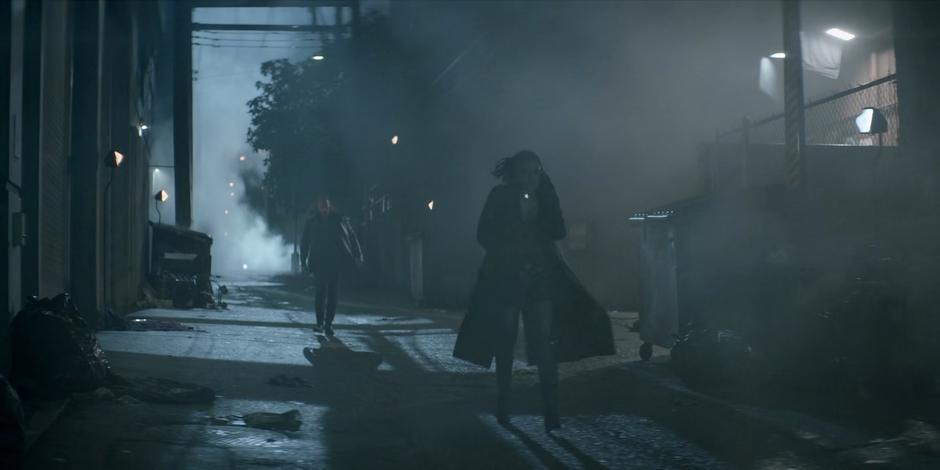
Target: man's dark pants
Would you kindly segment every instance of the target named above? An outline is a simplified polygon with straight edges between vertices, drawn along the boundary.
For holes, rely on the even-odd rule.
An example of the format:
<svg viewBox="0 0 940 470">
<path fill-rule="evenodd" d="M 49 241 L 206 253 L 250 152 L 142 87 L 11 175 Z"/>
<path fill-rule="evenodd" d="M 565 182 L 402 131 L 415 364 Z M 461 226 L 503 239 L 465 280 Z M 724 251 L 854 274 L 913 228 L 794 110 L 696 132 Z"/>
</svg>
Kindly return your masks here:
<svg viewBox="0 0 940 470">
<path fill-rule="evenodd" d="M 332 325 L 337 305 L 339 275 L 338 271 L 329 272 L 315 273 L 315 284 L 316 288 L 315 299 L 315 312 L 317 325 L 328 326 Z"/>
</svg>

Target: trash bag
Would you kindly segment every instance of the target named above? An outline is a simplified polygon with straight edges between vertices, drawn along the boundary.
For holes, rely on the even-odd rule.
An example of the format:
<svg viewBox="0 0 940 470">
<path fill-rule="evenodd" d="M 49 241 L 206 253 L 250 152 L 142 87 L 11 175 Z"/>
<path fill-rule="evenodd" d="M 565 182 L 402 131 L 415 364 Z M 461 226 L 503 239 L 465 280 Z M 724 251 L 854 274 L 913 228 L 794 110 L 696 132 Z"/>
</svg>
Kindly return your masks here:
<svg viewBox="0 0 940 470">
<path fill-rule="evenodd" d="M 294 376 L 289 376 L 285 374 L 280 374 L 269 379 L 268 384 L 275 386 L 298 388 L 313 388 L 313 384 L 303 378 Z"/>
<path fill-rule="evenodd" d="M 11 323 L 12 361 L 12 381 L 21 392 L 36 395 L 41 398 L 61 398 L 71 393 L 93 390 L 104 385 L 111 373 L 109 363 L 96 339 L 94 332 L 86 323 L 72 303 L 68 294 L 61 294 L 51 299 L 47 298 L 40 299 L 30 298 L 24 308 L 16 314 Z"/>
<path fill-rule="evenodd" d="M 216 396 L 215 391 L 208 387 L 159 378 L 116 378 L 110 388 L 116 396 L 129 396 L 141 401 L 156 403 L 175 404 L 189 404 L 210 403 L 214 401 Z"/>
<path fill-rule="evenodd" d="M 0 468 L 9 469 L 15 469 L 20 467 L 25 450 L 25 421 L 23 408 L 17 393 L 4 376 L 0 375 Z"/>
<path fill-rule="evenodd" d="M 294 409 L 283 413 L 257 412 L 244 415 L 243 419 L 246 425 L 256 428 L 279 431 L 298 431 L 302 425 L 301 414 L 299 410 Z"/>
<path fill-rule="evenodd" d="M 752 373 L 756 370 L 754 353 L 751 348 L 739 334 L 730 329 L 712 329 L 693 326 L 686 334 L 679 337 L 671 351 L 671 362 L 680 378 L 690 386 L 710 388 L 734 388 L 744 385 L 753 377 Z"/>
</svg>

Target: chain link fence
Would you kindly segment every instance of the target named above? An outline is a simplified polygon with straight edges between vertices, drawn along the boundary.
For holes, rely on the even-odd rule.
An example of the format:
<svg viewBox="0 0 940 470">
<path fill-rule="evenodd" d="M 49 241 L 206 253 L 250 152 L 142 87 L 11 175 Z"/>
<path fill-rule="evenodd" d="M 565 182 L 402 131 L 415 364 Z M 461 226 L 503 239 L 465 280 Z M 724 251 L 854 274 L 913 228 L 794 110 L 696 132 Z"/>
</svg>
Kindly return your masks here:
<svg viewBox="0 0 940 470">
<path fill-rule="evenodd" d="M 896 76 L 892 74 L 864 85 L 806 104 L 804 108 L 806 141 L 807 145 L 886 146 L 898 146 L 899 126 L 897 107 Z M 745 141 L 757 144 L 782 144 L 784 140 L 784 118 L 782 113 L 752 122 L 744 121 L 740 127 L 717 135 L 718 143 L 739 143 Z M 855 119 L 865 107 L 878 108 L 887 120 L 887 131 L 880 136 L 871 134 L 860 134 L 855 127 Z"/>
</svg>

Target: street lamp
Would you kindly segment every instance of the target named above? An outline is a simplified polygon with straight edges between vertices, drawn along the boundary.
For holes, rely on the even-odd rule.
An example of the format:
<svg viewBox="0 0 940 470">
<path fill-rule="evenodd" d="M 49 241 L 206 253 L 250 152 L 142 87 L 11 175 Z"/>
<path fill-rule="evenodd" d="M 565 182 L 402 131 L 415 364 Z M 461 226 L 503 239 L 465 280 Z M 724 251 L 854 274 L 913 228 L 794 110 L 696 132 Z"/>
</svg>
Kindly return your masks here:
<svg viewBox="0 0 940 470">
<path fill-rule="evenodd" d="M 855 125 L 859 132 L 863 134 L 880 134 L 887 131 L 887 121 L 884 115 L 880 111 L 879 109 L 872 107 L 865 107 L 855 120 Z"/>
<path fill-rule="evenodd" d="M 849 41 L 855 38 L 854 34 L 843 30 L 839 28 L 831 28 L 827 30 L 826 29 L 825 33 L 831 36 L 839 39 L 845 41 Z"/>
<path fill-rule="evenodd" d="M 165 203 L 169 198 L 169 193 L 165 190 L 161 190 L 154 194 L 155 206 L 158 216 L 158 224 L 162 224 L 162 216 L 161 212 L 159 208 L 161 204 Z"/>
<path fill-rule="evenodd" d="M 103 287 L 103 296 L 106 307 L 110 307 L 110 298 L 108 294 L 108 285 L 110 282 L 110 254 L 112 250 L 110 244 L 111 240 L 110 213 L 112 208 L 110 194 L 110 189 L 113 181 L 115 170 L 120 167 L 125 158 L 124 154 L 114 148 L 106 156 L 105 161 L 106 165 L 110 170 L 109 178 L 104 190 L 105 194 L 106 207 L 103 218 L 104 226 L 104 241 L 106 249 L 104 268 L 105 281 Z"/>
<path fill-rule="evenodd" d="M 106 159 L 106 165 L 111 168 L 116 168 L 120 167 L 126 157 L 119 150 L 113 150 L 107 154 Z"/>
</svg>

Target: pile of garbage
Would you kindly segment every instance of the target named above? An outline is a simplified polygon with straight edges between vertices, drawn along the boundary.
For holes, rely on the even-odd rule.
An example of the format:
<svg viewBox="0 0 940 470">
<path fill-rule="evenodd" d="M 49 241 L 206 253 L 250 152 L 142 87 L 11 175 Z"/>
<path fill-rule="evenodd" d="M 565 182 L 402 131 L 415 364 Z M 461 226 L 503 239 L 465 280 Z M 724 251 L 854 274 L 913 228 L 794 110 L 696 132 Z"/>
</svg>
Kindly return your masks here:
<svg viewBox="0 0 940 470">
<path fill-rule="evenodd" d="M 61 294 L 53 298 L 29 299 L 25 307 L 14 318 L 11 325 L 12 349 L 12 384 L 25 399 L 59 399 L 78 394 L 103 398 L 128 396 L 138 400 L 159 403 L 206 403 L 214 400 L 216 394 L 210 388 L 158 378 L 123 378 L 114 373 L 96 338 L 94 330 L 88 325 L 67 294 Z M 175 322 L 158 322 L 154 329 L 180 329 Z M 128 328 L 135 330 L 138 322 L 131 322 Z"/>
<path fill-rule="evenodd" d="M 0 468 L 19 468 L 25 449 L 25 422 L 24 411 L 18 395 L 6 378 L 0 375 Z"/>
<path fill-rule="evenodd" d="M 678 337 L 671 351 L 671 363 L 682 380 L 693 387 L 715 389 L 732 389 L 757 385 L 760 375 L 759 357 L 741 335 L 731 329 L 717 329 L 692 325 L 687 333 Z"/>
<path fill-rule="evenodd" d="M 15 315 L 11 324 L 12 356 L 13 361 L 11 379 L 15 387 L 24 395 L 42 398 L 62 398 L 72 393 L 93 390 L 106 384 L 111 374 L 110 365 L 95 336 L 94 331 L 80 314 L 67 294 L 61 294 L 51 298 L 30 298 L 23 309 Z"/>
</svg>

